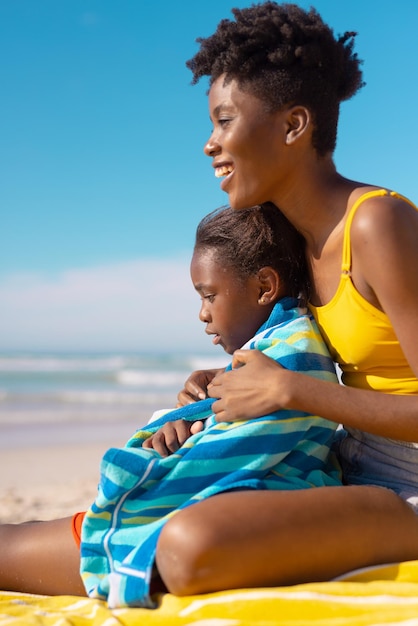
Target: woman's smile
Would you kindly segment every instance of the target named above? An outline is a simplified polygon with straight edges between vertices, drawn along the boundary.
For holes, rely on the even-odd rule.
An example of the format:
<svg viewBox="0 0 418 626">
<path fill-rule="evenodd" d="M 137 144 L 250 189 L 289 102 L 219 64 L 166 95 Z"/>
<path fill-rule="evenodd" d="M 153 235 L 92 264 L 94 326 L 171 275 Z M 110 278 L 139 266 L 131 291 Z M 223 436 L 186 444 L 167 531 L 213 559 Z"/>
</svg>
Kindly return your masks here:
<svg viewBox="0 0 418 626">
<path fill-rule="evenodd" d="M 282 128 L 276 121 L 280 113 L 268 111 L 267 106 L 263 101 L 249 93 L 242 91 L 234 80 L 225 84 L 223 75 L 212 84 L 209 96 L 209 104 L 213 126 L 213 131 L 204 148 L 205 154 L 212 158 L 216 177 L 221 179 L 221 189 L 229 194 L 229 203 L 234 208 L 239 209 L 271 200 L 272 192 L 271 185 L 277 183 L 278 148 L 285 142 L 272 140 L 272 136 Z"/>
</svg>

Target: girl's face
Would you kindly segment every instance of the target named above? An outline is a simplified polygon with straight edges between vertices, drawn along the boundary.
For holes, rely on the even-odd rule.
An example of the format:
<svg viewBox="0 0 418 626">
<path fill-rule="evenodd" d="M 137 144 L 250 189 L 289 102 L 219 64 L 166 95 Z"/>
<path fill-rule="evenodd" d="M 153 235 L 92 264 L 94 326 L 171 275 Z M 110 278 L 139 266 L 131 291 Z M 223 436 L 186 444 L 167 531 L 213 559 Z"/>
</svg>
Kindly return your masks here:
<svg viewBox="0 0 418 626">
<path fill-rule="evenodd" d="M 195 288 L 201 297 L 201 307 L 199 315 L 200 320 L 206 324 L 206 333 L 213 336 L 213 344 L 222 346 L 225 351 L 229 354 L 242 347 L 248 340 L 252 338 L 260 326 L 267 320 L 270 309 L 260 304 L 259 300 L 261 295 L 260 284 L 257 276 L 243 280 L 230 268 L 222 266 L 218 261 L 215 251 L 209 250 L 194 253 L 191 263 L 191 277 Z"/>
<path fill-rule="evenodd" d="M 277 195 L 277 190 L 286 179 L 286 165 L 283 152 L 286 135 L 285 117 L 286 111 L 269 112 L 265 103 L 255 96 L 241 90 L 234 80 L 224 86 L 224 76 L 220 76 L 212 85 L 209 95 L 210 118 L 213 124 L 213 131 L 204 149 L 205 153 L 212 158 L 216 176 L 222 178 L 221 189 L 229 195 L 229 203 L 235 210 L 269 201 L 273 202 Z"/>
</svg>

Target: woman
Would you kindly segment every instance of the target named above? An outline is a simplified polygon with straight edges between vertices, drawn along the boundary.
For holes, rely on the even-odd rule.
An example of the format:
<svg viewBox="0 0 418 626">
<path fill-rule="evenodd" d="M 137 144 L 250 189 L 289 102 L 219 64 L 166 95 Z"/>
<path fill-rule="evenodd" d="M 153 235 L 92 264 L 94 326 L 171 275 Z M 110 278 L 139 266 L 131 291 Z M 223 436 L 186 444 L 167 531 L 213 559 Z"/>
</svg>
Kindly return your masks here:
<svg viewBox="0 0 418 626">
<path fill-rule="evenodd" d="M 386 189 L 346 179 L 337 172 L 333 160 L 340 102 L 353 96 L 362 85 L 360 63 L 353 51 L 354 32 L 337 39 L 314 10 L 307 12 L 297 6 L 269 2 L 233 12 L 236 20 L 222 20 L 213 36 L 198 40 L 201 49 L 188 64 L 196 82 L 204 75 L 210 76 L 209 108 L 214 129 L 205 147 L 233 209 L 272 201 L 304 237 L 311 280 L 310 305 L 334 359 L 341 366 L 344 385 L 332 385 L 284 369 L 255 352 L 237 351 L 234 356 L 235 371 L 219 374 L 199 372 L 192 376 L 179 396 L 180 403 L 192 402 L 206 393 L 217 400 L 213 406 L 219 421 L 231 421 L 284 408 L 303 410 L 344 425 L 346 437 L 340 444 L 340 457 L 348 486 L 286 492 L 240 492 L 219 495 L 181 512 L 166 525 L 160 538 L 157 559 L 159 570 L 169 590 L 181 595 L 240 587 L 284 584 L 329 579 L 353 568 L 418 558 L 418 519 L 414 510 L 418 493 L 418 405 L 418 246 L 418 211 L 409 201 Z"/>
</svg>

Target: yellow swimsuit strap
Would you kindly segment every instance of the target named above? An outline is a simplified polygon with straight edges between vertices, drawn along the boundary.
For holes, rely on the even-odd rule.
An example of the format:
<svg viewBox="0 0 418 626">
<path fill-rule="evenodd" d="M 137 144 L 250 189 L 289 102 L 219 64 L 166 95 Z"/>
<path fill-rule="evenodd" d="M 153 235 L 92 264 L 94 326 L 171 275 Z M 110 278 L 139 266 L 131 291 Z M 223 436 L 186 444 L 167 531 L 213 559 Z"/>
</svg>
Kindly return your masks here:
<svg viewBox="0 0 418 626">
<path fill-rule="evenodd" d="M 370 198 L 388 195 L 403 200 L 415 208 L 415 205 L 407 198 L 395 192 L 384 189 L 380 189 L 367 192 L 361 195 L 354 203 L 348 215 L 344 230 L 343 254 L 342 261 L 342 274 L 349 274 L 351 270 L 351 250 L 350 237 L 349 235 L 353 218 L 359 206 L 365 201 Z"/>
</svg>

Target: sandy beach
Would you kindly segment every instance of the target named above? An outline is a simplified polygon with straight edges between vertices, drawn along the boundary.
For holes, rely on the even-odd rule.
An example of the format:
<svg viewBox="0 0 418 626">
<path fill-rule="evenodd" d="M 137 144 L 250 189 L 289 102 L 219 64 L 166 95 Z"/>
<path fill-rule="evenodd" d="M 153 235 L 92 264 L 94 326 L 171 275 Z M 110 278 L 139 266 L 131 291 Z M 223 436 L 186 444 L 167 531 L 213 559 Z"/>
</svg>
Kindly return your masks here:
<svg viewBox="0 0 418 626">
<path fill-rule="evenodd" d="M 18 522 L 35 519 L 51 519 L 70 515 L 89 506 L 94 498 L 98 481 L 100 461 L 103 454 L 109 447 L 122 445 L 135 429 L 131 423 L 123 422 L 116 424 L 77 424 L 59 428 L 48 425 L 37 425 L 33 432 L 34 444 L 30 443 L 27 431 L 24 438 L 18 436 L 19 428 L 13 434 L 8 429 L 7 436 L 0 430 L 0 523 L 9 522 Z M 44 429 L 49 435 L 43 436 Z"/>
</svg>

